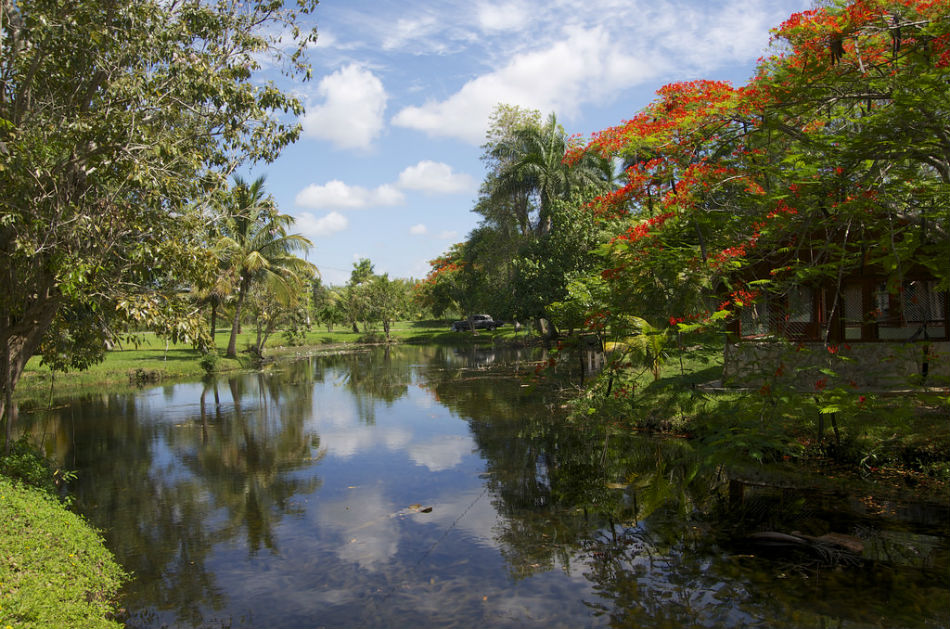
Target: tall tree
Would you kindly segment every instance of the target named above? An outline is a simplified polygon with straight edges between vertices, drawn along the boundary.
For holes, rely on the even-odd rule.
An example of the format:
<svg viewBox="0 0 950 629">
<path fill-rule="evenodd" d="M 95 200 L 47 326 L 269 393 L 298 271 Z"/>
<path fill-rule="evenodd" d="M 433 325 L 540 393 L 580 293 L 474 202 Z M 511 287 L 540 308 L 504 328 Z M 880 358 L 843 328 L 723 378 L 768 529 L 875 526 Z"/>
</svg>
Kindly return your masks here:
<svg viewBox="0 0 950 629">
<path fill-rule="evenodd" d="M 497 177 L 491 184 L 490 196 L 493 202 L 500 203 L 510 202 L 514 199 L 529 198 L 535 210 L 534 230 L 539 235 L 544 235 L 551 230 L 553 205 L 558 200 L 567 199 L 575 192 L 585 188 L 603 188 L 603 170 L 596 155 L 591 153 L 586 154 L 584 158 L 570 162 L 564 161 L 570 145 L 569 138 L 552 113 L 543 125 L 527 124 L 518 126 L 491 147 L 492 155 L 499 163 Z M 525 234 L 528 228 L 527 216 L 520 216 L 519 221 Z"/>
<path fill-rule="evenodd" d="M 950 19 L 944 3 L 925 0 L 851 0 L 794 14 L 773 31 L 778 53 L 761 61 L 755 79 L 739 89 L 713 80 L 674 84 L 659 89 L 656 101 L 623 124 L 595 135 L 587 150 L 623 157 L 629 164 L 626 186 L 591 203 L 593 213 L 620 226 L 610 244 L 602 249 L 609 301 L 603 309 L 618 324 L 638 315 L 655 327 L 674 325 L 691 316 L 719 321 L 772 296 L 781 311 L 801 287 L 818 287 L 821 291 L 802 307 L 822 325 L 822 339 L 830 346 L 840 334 L 847 277 L 886 278 L 876 299 L 889 303 L 911 300 L 917 315 L 936 313 L 950 283 L 950 132 L 947 103 L 950 98 Z M 851 320 L 859 325 L 877 320 L 876 308 L 852 297 Z M 930 278 L 905 297 L 907 274 Z"/>
<path fill-rule="evenodd" d="M 200 2 L 193 0 L 72 0 L 64 3 L 41 0 L 1 0 L 0 11 L 0 217 L 0 408 L 7 409 L 25 363 L 38 349 L 51 328 L 76 330 L 75 338 L 86 341 L 68 348 L 58 345 L 77 366 L 99 355 L 113 331 L 111 321 L 124 313 L 115 306 L 125 298 L 143 294 L 161 283 L 186 281 L 207 270 L 214 258 L 202 252 L 203 230 L 193 211 L 194 203 L 225 183 L 226 176 L 245 160 L 270 160 L 299 135 L 299 126 L 285 123 L 283 114 L 301 112 L 299 101 L 253 76 L 263 61 L 293 77 L 308 78 L 309 70 L 302 55 L 317 34 L 299 26 L 299 20 L 316 8 L 317 0 L 284 3 L 267 0 Z"/>
<path fill-rule="evenodd" d="M 295 298 L 299 288 L 315 271 L 314 266 L 294 253 L 306 250 L 312 243 L 300 234 L 291 234 L 286 231 L 295 223 L 293 217 L 278 212 L 271 197 L 265 194 L 263 176 L 249 183 L 237 176 L 226 208 L 223 232 L 225 236 L 224 258 L 238 279 L 231 330 L 226 356 L 236 357 L 236 342 L 244 304 L 254 284 L 266 284 L 276 298 L 284 297 Z"/>
</svg>

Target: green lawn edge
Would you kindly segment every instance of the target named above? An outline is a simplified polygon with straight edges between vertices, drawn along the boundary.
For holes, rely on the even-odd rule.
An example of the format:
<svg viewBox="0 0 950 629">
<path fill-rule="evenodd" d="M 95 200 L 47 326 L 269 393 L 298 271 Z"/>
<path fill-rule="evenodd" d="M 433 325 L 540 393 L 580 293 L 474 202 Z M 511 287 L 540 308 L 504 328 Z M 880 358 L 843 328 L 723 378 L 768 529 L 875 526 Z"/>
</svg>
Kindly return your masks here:
<svg viewBox="0 0 950 629">
<path fill-rule="evenodd" d="M 99 535 L 82 517 L 70 511 L 59 501 L 41 490 L 21 485 L 0 475 L 0 576 L 0 628 L 50 628 L 116 629 L 123 626 L 110 618 L 116 610 L 117 593 L 126 577 Z"/>
<path fill-rule="evenodd" d="M 169 343 L 152 333 L 144 332 L 138 335 L 139 345 L 119 347 L 107 352 L 103 361 L 83 371 L 52 372 L 37 355 L 28 362 L 15 392 L 16 400 L 27 405 L 47 403 L 53 399 L 74 394 L 93 387 L 107 387 L 113 391 L 154 383 L 199 379 L 207 373 L 201 363 L 202 354 L 189 345 Z M 463 344 L 507 344 L 536 342 L 538 337 L 530 332 L 515 330 L 510 324 L 495 331 L 451 332 L 448 321 L 403 321 L 392 324 L 388 342 L 381 328 L 353 332 L 350 328 L 338 326 L 332 331 L 315 327 L 293 341 L 283 332 L 273 333 L 265 347 L 265 359 L 350 349 L 364 346 L 389 343 L 458 345 Z M 220 328 L 215 336 L 215 346 L 220 357 L 215 367 L 216 372 L 240 371 L 254 368 L 254 361 L 248 350 L 253 344 L 256 334 L 250 325 L 237 338 L 238 358 L 223 358 L 230 333 Z"/>
</svg>

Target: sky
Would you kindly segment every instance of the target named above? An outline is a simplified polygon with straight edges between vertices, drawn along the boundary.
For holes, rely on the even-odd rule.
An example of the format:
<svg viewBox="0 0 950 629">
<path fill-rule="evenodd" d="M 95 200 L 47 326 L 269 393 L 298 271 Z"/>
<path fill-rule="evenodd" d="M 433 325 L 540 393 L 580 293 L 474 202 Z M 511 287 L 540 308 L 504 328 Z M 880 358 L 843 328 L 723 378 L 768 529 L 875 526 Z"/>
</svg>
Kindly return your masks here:
<svg viewBox="0 0 950 629">
<path fill-rule="evenodd" d="M 423 279 L 431 261 L 465 238 L 480 219 L 472 210 L 485 170 L 480 157 L 490 114 L 499 102 L 555 114 L 568 133 L 585 135 L 622 122 L 653 100 L 656 90 L 668 83 L 701 79 L 727 80 L 741 86 L 752 76 L 756 60 L 767 52 L 770 31 L 792 13 L 809 8 L 812 0 L 424 0 L 322 0 L 315 15 L 320 38 L 310 51 L 311 81 L 280 86 L 296 94 L 304 105 L 301 138 L 272 163 L 252 167 L 249 177 L 266 176 L 266 186 L 282 212 L 296 217 L 295 230 L 314 242 L 307 258 L 319 268 L 324 284 L 344 284 L 356 260 L 369 257 L 378 273 Z"/>
</svg>

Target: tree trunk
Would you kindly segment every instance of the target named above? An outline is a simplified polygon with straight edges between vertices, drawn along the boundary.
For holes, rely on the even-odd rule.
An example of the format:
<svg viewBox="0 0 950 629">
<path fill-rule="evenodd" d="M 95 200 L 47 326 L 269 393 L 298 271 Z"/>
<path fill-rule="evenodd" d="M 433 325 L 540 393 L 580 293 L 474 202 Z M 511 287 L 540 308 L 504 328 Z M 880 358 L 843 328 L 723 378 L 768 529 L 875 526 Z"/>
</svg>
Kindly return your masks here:
<svg viewBox="0 0 950 629">
<path fill-rule="evenodd" d="M 240 286 L 237 299 L 235 305 L 235 309 L 232 324 L 228 347 L 225 355 L 229 358 L 236 358 L 236 340 L 240 330 L 240 325 L 242 306 L 249 287 L 249 281 L 244 280 Z"/>
<path fill-rule="evenodd" d="M 213 348 L 216 347 L 215 338 L 216 327 L 217 311 L 217 300 L 213 299 L 211 304 L 210 325 L 210 330 L 212 345 Z"/>
<path fill-rule="evenodd" d="M 256 323 L 256 335 L 255 352 L 258 359 L 262 359 L 263 355 L 264 333 L 263 328 L 262 317 L 258 316 Z"/>
<path fill-rule="evenodd" d="M 59 305 L 55 298 L 41 298 L 32 303 L 18 321 L 12 321 L 7 311 L 0 318 L 0 365 L 0 419 L 5 418 L 4 434 L 6 438 L 5 448 L 9 448 L 13 425 L 17 415 L 13 397 L 16 386 L 28 360 L 36 352 L 58 309 Z"/>
</svg>

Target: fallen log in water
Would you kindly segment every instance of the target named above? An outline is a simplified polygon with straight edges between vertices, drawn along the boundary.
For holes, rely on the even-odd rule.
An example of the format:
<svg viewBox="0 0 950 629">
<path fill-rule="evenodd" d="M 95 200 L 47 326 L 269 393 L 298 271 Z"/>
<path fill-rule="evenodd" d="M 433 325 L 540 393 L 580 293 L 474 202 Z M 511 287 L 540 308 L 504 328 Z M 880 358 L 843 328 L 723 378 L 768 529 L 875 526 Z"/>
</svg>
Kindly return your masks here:
<svg viewBox="0 0 950 629">
<path fill-rule="evenodd" d="M 790 534 L 773 531 L 751 533 L 744 540 L 759 549 L 781 554 L 788 553 L 804 553 L 817 559 L 821 564 L 830 566 L 841 565 L 857 565 L 862 563 L 861 554 L 864 548 L 864 544 L 859 538 L 839 533 L 830 533 L 820 536 L 814 536 L 806 535 L 796 531 Z"/>
</svg>

